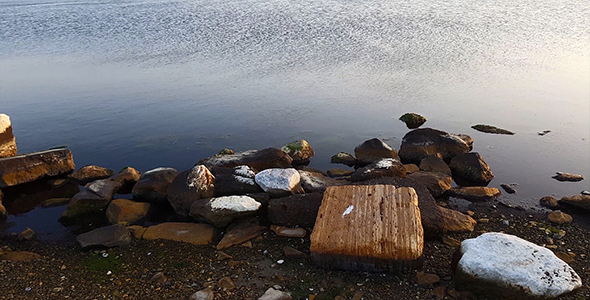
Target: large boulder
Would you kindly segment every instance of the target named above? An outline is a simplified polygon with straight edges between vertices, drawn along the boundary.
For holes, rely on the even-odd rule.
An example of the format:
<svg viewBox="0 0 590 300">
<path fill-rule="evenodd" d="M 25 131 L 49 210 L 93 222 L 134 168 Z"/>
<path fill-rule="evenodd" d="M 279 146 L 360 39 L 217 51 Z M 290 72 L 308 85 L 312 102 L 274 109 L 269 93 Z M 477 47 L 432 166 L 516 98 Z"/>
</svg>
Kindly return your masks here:
<svg viewBox="0 0 590 300">
<path fill-rule="evenodd" d="M 85 185 L 96 180 L 108 178 L 113 175 L 113 170 L 98 166 L 94 165 L 87 165 L 68 175 L 68 177 L 76 181 L 81 185 Z"/>
<path fill-rule="evenodd" d="M 129 246 L 131 241 L 131 235 L 129 231 L 125 226 L 116 224 L 118 225 L 113 225 L 102 227 L 80 235 L 77 238 L 77 240 L 83 248 L 96 247 L 122 247 Z"/>
<path fill-rule="evenodd" d="M 561 205 L 575 208 L 584 210 L 590 212 L 590 195 L 585 195 L 579 194 L 581 195 L 567 196 L 563 197 L 557 202 Z"/>
<path fill-rule="evenodd" d="M 112 199 L 113 197 L 118 191 L 122 186 L 122 184 L 116 181 L 109 179 L 100 179 L 102 180 L 97 180 L 87 184 L 85 187 L 88 190 L 98 195 L 102 198 L 108 199 Z"/>
<path fill-rule="evenodd" d="M 362 167 L 374 162 L 380 160 L 384 158 L 398 158 L 398 154 L 396 150 L 381 140 L 377 138 L 372 139 L 368 140 L 359 145 L 354 149 L 357 165 Z"/>
<path fill-rule="evenodd" d="M 322 202 L 323 193 L 310 193 L 308 194 L 296 195 L 269 200 L 267 211 L 267 219 L 273 224 L 284 226 L 293 227 L 297 226 L 305 228 L 313 228 L 318 212 L 320 206 Z"/>
<path fill-rule="evenodd" d="M 566 263 L 560 259 L 550 250 L 512 235 L 500 233 L 485 233 L 476 238 L 462 241 L 459 251 L 460 258 L 456 268 L 456 280 L 459 285 L 485 295 L 495 295 L 503 299 L 520 299 L 524 298 L 551 299 L 570 292 L 582 286 L 582 281 L 576 272 Z"/>
<path fill-rule="evenodd" d="M 11 122 L 9 116 L 5 114 L 0 114 L 0 158 L 16 156 L 17 154 L 17 150 L 16 141 L 14 136 L 12 130 Z"/>
<path fill-rule="evenodd" d="M 408 178 L 415 180 L 426 187 L 434 197 L 438 197 L 451 188 L 452 184 L 452 177 L 447 174 L 439 172 L 429 172 L 419 171 L 407 175 Z"/>
<path fill-rule="evenodd" d="M 445 173 L 449 175 L 452 175 L 451 169 L 449 167 L 446 162 L 442 159 L 442 155 L 439 154 L 439 153 L 435 153 L 437 154 L 430 155 L 424 158 L 420 161 L 419 169 L 423 171 L 434 172 L 440 172 Z"/>
<path fill-rule="evenodd" d="M 452 171 L 454 175 L 458 176 L 476 184 L 486 184 L 494 178 L 494 176 L 489 166 L 483 159 L 480 154 L 476 152 L 468 153 L 459 154 L 451 159 L 449 166 Z"/>
<path fill-rule="evenodd" d="M 207 199 L 202 199 L 194 202 L 190 209 L 190 216 L 198 220 L 209 223 L 217 227 L 224 228 L 230 223 L 238 219 L 247 217 L 256 214 L 262 205 L 250 196 L 224 196 L 222 197 Z"/>
<path fill-rule="evenodd" d="M 202 165 L 197 165 L 188 171 L 182 172 L 173 180 L 168 189 L 167 196 L 169 202 L 177 214 L 183 216 L 188 216 L 192 205 L 198 199 L 213 197 L 214 194 L 215 178 L 211 173 L 208 168 Z"/>
<path fill-rule="evenodd" d="M 221 155 L 217 155 L 201 160 L 199 163 L 211 168 L 215 166 L 220 167 L 234 167 L 242 165 L 246 165 L 256 170 L 262 170 L 272 168 L 285 168 L 291 165 L 293 159 L 286 153 L 280 149 L 272 148 L 268 148 L 261 150 L 251 150 L 233 154 Z"/>
<path fill-rule="evenodd" d="M 142 175 L 140 179 L 134 186 L 132 192 L 133 198 L 138 201 L 160 204 L 167 202 L 167 189 L 178 174 L 177 170 L 171 168 L 161 167 L 159 168 L 153 169 L 146 172 Z"/>
<path fill-rule="evenodd" d="M 409 132 L 403 137 L 401 146 L 399 151 L 399 155 L 403 163 L 412 163 L 419 164 L 422 159 L 432 154 L 440 153 L 445 161 L 449 161 L 453 156 L 470 151 L 470 146 L 459 136 L 442 131 L 430 128 L 419 128 Z"/>
<path fill-rule="evenodd" d="M 376 161 L 362 168 L 357 169 L 351 176 L 351 181 L 355 182 L 367 180 L 374 178 L 385 177 L 404 177 L 406 173 L 406 169 L 403 164 L 396 159 L 392 158 L 385 158 Z"/>
<path fill-rule="evenodd" d="M 301 185 L 304 191 L 308 193 L 322 192 L 326 190 L 326 188 L 330 186 L 341 185 L 346 182 L 342 180 L 337 180 L 326 176 L 320 173 L 302 170 L 298 170 L 301 180 Z"/>
<path fill-rule="evenodd" d="M 245 165 L 233 167 L 212 167 L 211 172 L 215 177 L 215 190 L 214 195 L 215 197 L 235 195 L 240 195 L 252 193 L 259 193 L 263 191 L 256 183 L 254 178 L 257 171 Z"/>
<path fill-rule="evenodd" d="M 301 179 L 299 172 L 296 169 L 290 168 L 285 169 L 274 168 L 270 169 L 266 169 L 256 174 L 255 181 L 266 193 L 276 197 L 284 196 L 301 192 L 300 178 Z"/>
<path fill-rule="evenodd" d="M 44 177 L 51 177 L 71 173 L 75 168 L 72 154 L 69 149 L 56 149 L 4 158 L 0 158 L 0 188 L 12 186 L 34 181 Z"/>
<path fill-rule="evenodd" d="M 120 171 L 113 179 L 114 180 L 122 184 L 122 186 L 118 193 L 122 194 L 127 194 L 131 193 L 133 187 L 136 183 L 141 177 L 141 173 L 135 169 L 131 167 L 126 167 Z"/>
<path fill-rule="evenodd" d="M 288 154 L 293 160 L 292 163 L 295 165 L 308 164 L 315 153 L 312 148 L 306 140 L 298 140 L 290 143 L 282 147 L 281 150 Z"/>
<path fill-rule="evenodd" d="M 125 226 L 135 224 L 147 218 L 150 211 L 151 205 L 150 203 L 140 202 L 136 202 L 131 200 L 125 199 L 116 199 L 110 202 L 106 210 L 106 216 L 108 220 L 111 224 L 121 224 Z"/>
<path fill-rule="evenodd" d="M 148 227 L 145 231 L 142 238 L 148 240 L 164 239 L 189 243 L 196 245 L 206 245 L 212 242 L 215 235 L 215 230 L 211 225 L 200 223 L 167 222 L 169 223 L 163 223 L 153 226 Z"/>
<path fill-rule="evenodd" d="M 111 200 L 102 197 L 90 191 L 83 189 L 72 198 L 59 220 L 63 224 L 67 226 L 77 224 L 86 224 L 104 221 L 105 215 L 105 211 L 110 201 Z"/>
</svg>

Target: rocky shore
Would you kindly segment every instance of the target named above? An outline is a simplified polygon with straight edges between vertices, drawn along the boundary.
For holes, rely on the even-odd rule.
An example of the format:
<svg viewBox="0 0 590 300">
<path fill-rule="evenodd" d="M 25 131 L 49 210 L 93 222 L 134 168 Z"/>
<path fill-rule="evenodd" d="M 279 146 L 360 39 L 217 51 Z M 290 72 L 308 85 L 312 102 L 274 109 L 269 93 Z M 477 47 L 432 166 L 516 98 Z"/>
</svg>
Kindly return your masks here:
<svg viewBox="0 0 590 300">
<path fill-rule="evenodd" d="M 315 154 L 306 140 L 295 141 L 282 147 L 240 152 L 224 149 L 214 156 L 200 160 L 189 171 L 163 167 L 141 172 L 129 166 L 119 172 L 92 165 L 76 169 L 71 151 L 65 148 L 16 155 L 16 146 L 0 160 L 0 201 L 3 214 L 16 214 L 36 205 L 66 207 L 59 221 L 78 235 L 75 241 L 39 242 L 32 230 L 2 236 L 0 255 L 1 286 L 7 299 L 508 299 L 585 299 L 590 298 L 589 224 L 573 219 L 587 220 L 590 209 L 590 195 L 565 195 L 560 201 L 549 196 L 539 200 L 548 212 L 530 212 L 503 205 L 497 200 L 501 190 L 486 186 L 495 176 L 480 154 L 472 151 L 474 140 L 466 134 L 454 134 L 431 128 L 417 128 L 406 133 L 398 150 L 377 138 L 358 144 L 353 153 L 339 152 L 330 159 L 334 163 L 348 166 L 324 171 L 306 167 Z M 558 173 L 565 181 L 580 181 L 585 178 L 575 174 Z M 410 128 L 421 126 L 426 121 L 412 115 Z M 12 144 L 13 137 L 1 140 Z M 3 123 L 10 129 L 10 118 Z M 505 191 L 515 188 L 506 184 Z"/>
</svg>

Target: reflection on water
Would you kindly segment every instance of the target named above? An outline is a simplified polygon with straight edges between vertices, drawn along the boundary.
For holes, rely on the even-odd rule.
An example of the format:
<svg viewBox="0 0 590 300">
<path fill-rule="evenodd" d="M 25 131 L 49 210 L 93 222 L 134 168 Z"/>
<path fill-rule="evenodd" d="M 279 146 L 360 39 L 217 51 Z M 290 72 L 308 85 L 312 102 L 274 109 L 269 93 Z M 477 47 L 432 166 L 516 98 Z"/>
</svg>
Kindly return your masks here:
<svg viewBox="0 0 590 300">
<path fill-rule="evenodd" d="M 141 170 L 164 165 L 187 169 L 200 159 L 226 147 L 242 150 L 282 145 L 296 138 L 306 138 L 317 151 L 311 166 L 328 169 L 330 156 L 339 151 L 350 151 L 365 139 L 376 137 L 386 138 L 397 149 L 407 129 L 397 118 L 407 111 L 419 112 L 429 119 L 425 126 L 474 136 L 476 148 L 491 166 L 497 178 L 491 184 L 519 182 L 519 194 L 508 196 L 530 204 L 538 197 L 554 193 L 559 196 L 589 189 L 588 180 L 575 184 L 554 182 L 550 177 L 557 170 L 590 176 L 590 23 L 590 2 L 583 0 L 551 1 L 430 1 L 426 2 L 345 0 L 323 1 L 186 1 L 138 0 L 110 1 L 0 0 L 0 111 L 11 115 L 19 149 L 24 152 L 60 145 L 69 145 L 79 166 L 92 163 L 116 169 L 131 165 Z M 469 128 L 478 123 L 492 124 L 518 133 L 514 136 L 485 135 Z M 552 130 L 546 137 L 536 135 L 541 130 Z"/>
</svg>

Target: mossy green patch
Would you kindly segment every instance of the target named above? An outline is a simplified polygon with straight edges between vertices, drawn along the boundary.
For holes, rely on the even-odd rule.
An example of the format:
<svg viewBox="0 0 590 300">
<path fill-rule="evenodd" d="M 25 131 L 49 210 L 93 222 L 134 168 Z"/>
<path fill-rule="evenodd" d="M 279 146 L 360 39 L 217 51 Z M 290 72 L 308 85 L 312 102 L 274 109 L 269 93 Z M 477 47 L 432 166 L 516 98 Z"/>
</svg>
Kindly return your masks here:
<svg viewBox="0 0 590 300">
<path fill-rule="evenodd" d="M 418 114 L 414 113 L 405 113 L 398 119 L 407 124 L 405 125 L 410 129 L 414 129 L 419 127 L 424 124 L 427 120 L 426 118 Z"/>
<path fill-rule="evenodd" d="M 103 257 L 103 255 L 99 253 L 95 253 L 83 261 L 82 261 L 81 265 L 86 268 L 90 271 L 100 273 L 109 271 L 114 272 L 120 271 L 122 268 L 122 264 L 115 256 L 111 256 Z"/>
</svg>

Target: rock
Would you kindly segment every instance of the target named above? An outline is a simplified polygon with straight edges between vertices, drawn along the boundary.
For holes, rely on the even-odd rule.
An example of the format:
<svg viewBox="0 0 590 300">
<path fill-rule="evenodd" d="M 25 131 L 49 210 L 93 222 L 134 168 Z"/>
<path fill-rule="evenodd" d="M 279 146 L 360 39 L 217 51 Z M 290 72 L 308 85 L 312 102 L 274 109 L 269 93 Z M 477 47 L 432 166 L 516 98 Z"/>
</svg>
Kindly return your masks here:
<svg viewBox="0 0 590 300">
<path fill-rule="evenodd" d="M 556 172 L 556 175 L 551 178 L 553 178 L 559 181 L 563 181 L 576 182 L 581 181 L 585 178 L 581 175 L 568 173 L 560 172 Z"/>
<path fill-rule="evenodd" d="M 191 295 L 190 300 L 214 300 L 214 293 L 210 288 L 206 288 L 206 289 L 201 290 Z"/>
<path fill-rule="evenodd" d="M 230 223 L 238 219 L 248 217 L 256 214 L 262 205 L 250 196 L 224 196 L 222 197 L 207 199 L 202 199 L 194 202 L 190 209 L 190 216 L 198 220 L 209 223 L 217 227 L 224 228 Z"/>
<path fill-rule="evenodd" d="M 325 268 L 334 268 L 347 270 L 368 271 L 390 271 L 416 267 L 423 253 L 423 231 L 418 203 L 418 197 L 414 189 L 405 187 L 397 188 L 391 185 L 352 185 L 349 186 L 330 187 L 326 190 L 314 228 L 310 238 L 311 244 L 310 248 L 312 260 L 317 264 Z"/>
<path fill-rule="evenodd" d="M 551 132 L 551 130 L 545 130 L 538 132 L 539 137 L 540 136 L 543 136 Z"/>
<path fill-rule="evenodd" d="M 396 150 L 381 140 L 377 138 L 372 139 L 368 140 L 357 146 L 354 150 L 356 158 L 357 166 L 362 167 L 384 158 L 398 158 L 398 154 Z"/>
<path fill-rule="evenodd" d="M 289 294 L 275 289 L 271 287 L 267 290 L 266 291 L 258 300 L 290 300 L 293 298 Z"/>
<path fill-rule="evenodd" d="M 325 191 L 326 188 L 330 186 L 341 185 L 345 183 L 341 180 L 336 180 L 326 176 L 320 173 L 312 172 L 308 171 L 298 170 L 300 177 L 300 182 L 303 189 L 306 193 L 310 193 L 321 192 Z"/>
<path fill-rule="evenodd" d="M 408 129 L 414 129 L 419 127 L 424 124 L 427 120 L 426 118 L 418 114 L 414 113 L 405 113 L 398 119 L 401 121 L 405 123 Z"/>
<path fill-rule="evenodd" d="M 480 154 L 476 152 L 469 153 L 459 154 L 452 159 L 449 165 L 450 169 L 452 170 L 453 174 L 468 180 L 477 184 L 486 184 L 494 178 L 494 176 L 491 170 L 487 164 L 483 159 Z"/>
<path fill-rule="evenodd" d="M 539 204 L 544 207 L 554 210 L 559 208 L 559 204 L 557 199 L 551 196 L 544 196 L 546 197 L 542 197 L 539 201 Z"/>
<path fill-rule="evenodd" d="M 583 191 L 582 190 L 580 194 L 585 195 L 590 195 L 590 191 L 584 190 Z"/>
<path fill-rule="evenodd" d="M 301 228 L 292 228 L 274 225 L 271 225 L 270 229 L 278 236 L 289 237 L 295 237 L 302 238 L 306 236 L 307 235 L 307 231 L 305 229 Z"/>
<path fill-rule="evenodd" d="M 494 199 L 498 197 L 502 193 L 497 188 L 481 187 L 461 187 L 457 188 L 451 188 L 444 193 L 449 196 L 456 197 L 472 201 L 486 201 Z"/>
<path fill-rule="evenodd" d="M 131 167 L 125 167 L 112 179 L 122 184 L 122 188 L 119 191 L 120 194 L 126 194 L 131 193 L 133 187 L 141 177 L 141 173 L 135 169 Z"/>
<path fill-rule="evenodd" d="M 487 133 L 498 134 L 511 135 L 516 134 L 512 132 L 504 129 L 499 128 L 494 126 L 481 124 L 477 124 L 470 127 L 478 131 Z"/>
<path fill-rule="evenodd" d="M 147 229 L 147 228 L 142 226 L 136 225 L 130 225 L 132 226 L 127 226 L 127 228 L 135 239 L 139 239 L 143 238 L 143 235 Z"/>
<path fill-rule="evenodd" d="M 88 165 L 79 169 L 67 177 L 73 179 L 81 185 L 86 185 L 86 184 L 96 180 L 108 178 L 113 175 L 113 170 L 98 166 L 94 165 Z"/>
<path fill-rule="evenodd" d="M 50 198 L 42 203 L 41 206 L 44 208 L 48 208 L 61 206 L 69 204 L 69 203 L 71 200 L 71 198 Z"/>
<path fill-rule="evenodd" d="M 146 219 L 150 211 L 151 203 L 137 202 L 131 200 L 123 199 L 116 199 L 110 202 L 106 210 L 106 216 L 108 220 L 112 224 L 119 224 L 127 226 L 128 225 L 135 224 Z"/>
<path fill-rule="evenodd" d="M 420 170 L 418 166 L 414 164 L 405 164 L 403 165 L 406 171 L 406 174 L 408 174 L 416 172 Z"/>
<path fill-rule="evenodd" d="M 299 259 L 303 259 L 308 257 L 307 254 L 304 253 L 298 250 L 288 246 L 284 246 L 283 248 L 283 252 L 285 256 L 285 257 L 290 258 Z"/>
<path fill-rule="evenodd" d="M 405 168 L 398 160 L 391 158 L 386 158 L 374 162 L 362 168 L 357 169 L 351 176 L 351 181 L 355 182 L 367 180 L 374 178 L 387 177 L 405 177 Z"/>
<path fill-rule="evenodd" d="M 575 195 L 573 196 L 566 196 L 561 198 L 558 202 L 561 205 L 567 206 L 588 211 L 590 211 L 590 195 Z"/>
<path fill-rule="evenodd" d="M 102 227 L 80 235 L 77 238 L 77 240 L 83 248 L 94 247 L 125 247 L 130 245 L 131 239 L 131 235 L 129 231 L 125 226 L 116 224 L 118 225 L 113 225 Z"/>
<path fill-rule="evenodd" d="M 252 150 L 241 152 L 235 154 L 221 155 L 217 155 L 200 161 L 199 164 L 202 164 L 210 168 L 214 166 L 221 167 L 234 167 L 242 165 L 246 165 L 256 170 L 263 170 L 271 168 L 285 168 L 290 166 L 293 160 L 289 155 L 280 149 L 272 148 L 268 148 L 261 150 Z"/>
<path fill-rule="evenodd" d="M 2 203 L 3 197 L 3 193 L 1 189 L 0 192 L 0 219 L 3 219 L 7 217 L 8 215 L 8 213 L 6 209 Z"/>
<path fill-rule="evenodd" d="M 151 281 L 159 284 L 163 284 L 167 282 L 168 280 L 166 276 L 165 276 L 163 272 L 158 272 L 152 276 Z"/>
<path fill-rule="evenodd" d="M 223 277 L 217 282 L 217 286 L 225 290 L 231 290 L 235 288 L 235 284 L 233 282 L 230 277 Z"/>
<path fill-rule="evenodd" d="M 267 169 L 260 172 L 255 176 L 255 181 L 264 191 L 272 196 L 278 197 L 301 192 L 300 179 L 300 175 L 298 171 L 292 168 L 282 169 L 273 168 L 271 169 Z"/>
<path fill-rule="evenodd" d="M 354 156 L 351 154 L 344 152 L 339 152 L 331 157 L 331 163 L 335 163 L 342 164 L 346 165 L 350 167 L 354 166 L 356 164 L 356 160 Z"/>
<path fill-rule="evenodd" d="M 435 154 L 427 156 L 420 161 L 420 167 L 419 165 L 420 170 L 424 171 L 433 172 L 441 172 L 450 175 L 452 175 L 451 170 L 449 167 L 442 158 L 442 157 L 443 156 L 438 153 Z"/>
<path fill-rule="evenodd" d="M 246 222 L 236 222 L 231 225 L 227 228 L 227 232 L 219 243 L 216 248 L 217 250 L 221 250 L 232 246 L 241 244 L 254 238 L 266 231 L 266 227 Z"/>
<path fill-rule="evenodd" d="M 143 239 L 149 240 L 162 239 L 184 242 L 196 245 L 206 245 L 212 242 L 215 232 L 214 228 L 208 224 L 196 223 L 170 222 L 163 223 L 153 226 L 147 228 L 143 235 Z"/>
<path fill-rule="evenodd" d="M 27 227 L 27 228 L 18 235 L 17 240 L 30 240 L 35 236 L 35 232 L 30 228 Z"/>
<path fill-rule="evenodd" d="M 104 220 L 105 211 L 110 201 L 110 199 L 103 198 L 85 189 L 75 195 L 70 201 L 66 209 L 58 221 L 67 226 L 77 224 L 87 224 Z"/>
<path fill-rule="evenodd" d="M 281 148 L 281 150 L 288 154 L 293 160 L 291 164 L 297 164 L 299 165 L 304 164 L 308 164 L 315 153 L 311 146 L 310 146 L 306 140 L 297 140 L 286 145 Z"/>
<path fill-rule="evenodd" d="M 568 254 L 564 252 L 555 252 L 555 254 L 558 258 L 562 260 L 566 263 L 569 264 L 573 262 L 574 260 L 574 258 Z"/>
<path fill-rule="evenodd" d="M 515 194 L 517 192 L 515 188 L 518 185 L 514 183 L 512 184 L 506 184 L 502 183 L 501 185 L 500 183 L 500 187 L 502 187 L 507 193 L 511 194 Z"/>
<path fill-rule="evenodd" d="M 420 171 L 407 175 L 407 176 L 425 186 L 434 197 L 438 197 L 451 188 L 452 184 L 452 177 L 447 174 L 439 172 L 429 172 Z"/>
<path fill-rule="evenodd" d="M 231 168 L 221 167 L 215 167 L 210 170 L 215 177 L 215 188 L 214 195 L 215 197 L 236 195 L 241 195 L 253 193 L 259 193 L 264 191 L 256 184 L 254 178 L 257 171 L 245 165 L 242 165 Z"/>
<path fill-rule="evenodd" d="M 10 213 L 15 215 L 27 213 L 40 205 L 45 201 L 52 198 L 66 198 L 70 199 L 81 190 L 78 184 L 71 181 L 62 180 L 42 179 L 34 182 L 27 183 L 4 189 L 4 201 L 6 208 Z M 54 184 L 60 181 L 63 181 L 63 184 Z"/>
<path fill-rule="evenodd" d="M 446 294 L 446 289 L 448 289 L 444 286 L 439 286 L 435 288 L 431 291 L 431 294 L 436 297 L 436 299 L 441 300 L 445 298 Z"/>
<path fill-rule="evenodd" d="M 116 181 L 109 179 L 103 179 L 101 180 L 97 180 L 91 183 L 89 183 L 84 187 L 88 190 L 98 195 L 102 198 L 108 199 L 112 199 L 113 197 L 118 191 L 122 186 L 122 184 Z"/>
<path fill-rule="evenodd" d="M 0 158 L 0 188 L 12 186 L 34 181 L 41 178 L 62 175 L 72 172 L 75 168 L 72 154 L 69 149 L 56 149 L 4 158 Z"/>
<path fill-rule="evenodd" d="M 573 220 L 572 216 L 569 215 L 560 211 L 554 211 L 549 213 L 547 217 L 549 221 L 550 221 L 557 224 L 568 224 L 572 222 Z"/>
<path fill-rule="evenodd" d="M 138 201 L 160 204 L 167 203 L 167 190 L 173 180 L 177 177 L 178 173 L 175 169 L 161 167 L 145 172 L 134 186 L 132 190 L 133 198 Z"/>
<path fill-rule="evenodd" d="M 542 298 L 554 298 L 572 291 L 582 286 L 581 279 L 571 267 L 554 255 L 552 251 L 512 235 L 500 233 L 485 233 L 476 238 L 463 241 L 459 252 L 460 256 L 455 273 L 457 283 L 474 291 L 501 296 L 507 298 L 537 297 Z"/>
<path fill-rule="evenodd" d="M 399 153 L 402 162 L 407 163 L 414 163 L 418 164 L 424 158 L 430 155 L 441 153 L 443 160 L 448 161 L 456 155 L 470 151 L 470 147 L 461 137 L 439 130 L 428 128 L 420 128 L 408 132 L 403 138 Z"/>
<path fill-rule="evenodd" d="M 296 195 L 270 200 L 267 210 L 267 219 L 273 224 L 284 226 L 293 227 L 298 226 L 304 228 L 311 228 L 314 226 L 317 214 L 322 201 L 323 194 L 319 193 L 309 193 L 311 194 Z"/>
<path fill-rule="evenodd" d="M 420 286 L 427 287 L 436 284 L 440 282 L 440 278 L 438 275 L 434 274 L 421 272 L 417 272 L 416 275 L 416 283 Z"/>
<path fill-rule="evenodd" d="M 354 170 L 349 170 L 334 168 L 335 169 L 330 169 L 327 171 L 327 175 L 332 178 L 345 178 L 351 176 L 354 172 Z"/>
<path fill-rule="evenodd" d="M 9 116 L 5 114 L 0 114 L 0 158 L 8 157 L 12 157 L 17 155 L 17 150 L 16 141 L 14 136 L 12 130 L 11 122 Z"/>
<path fill-rule="evenodd" d="M 25 251 L 18 251 L 16 252 L 8 252 L 1 255 L 0 256 L 1 259 L 16 262 L 21 262 L 35 260 L 43 258 L 39 254 L 31 252 Z"/>
<path fill-rule="evenodd" d="M 208 168 L 202 165 L 198 165 L 193 167 L 190 171 L 181 172 L 172 182 L 168 188 L 167 195 L 168 201 L 178 215 L 187 216 L 190 214 L 191 207 L 196 200 L 213 197 L 215 192 L 215 178 Z"/>
</svg>

